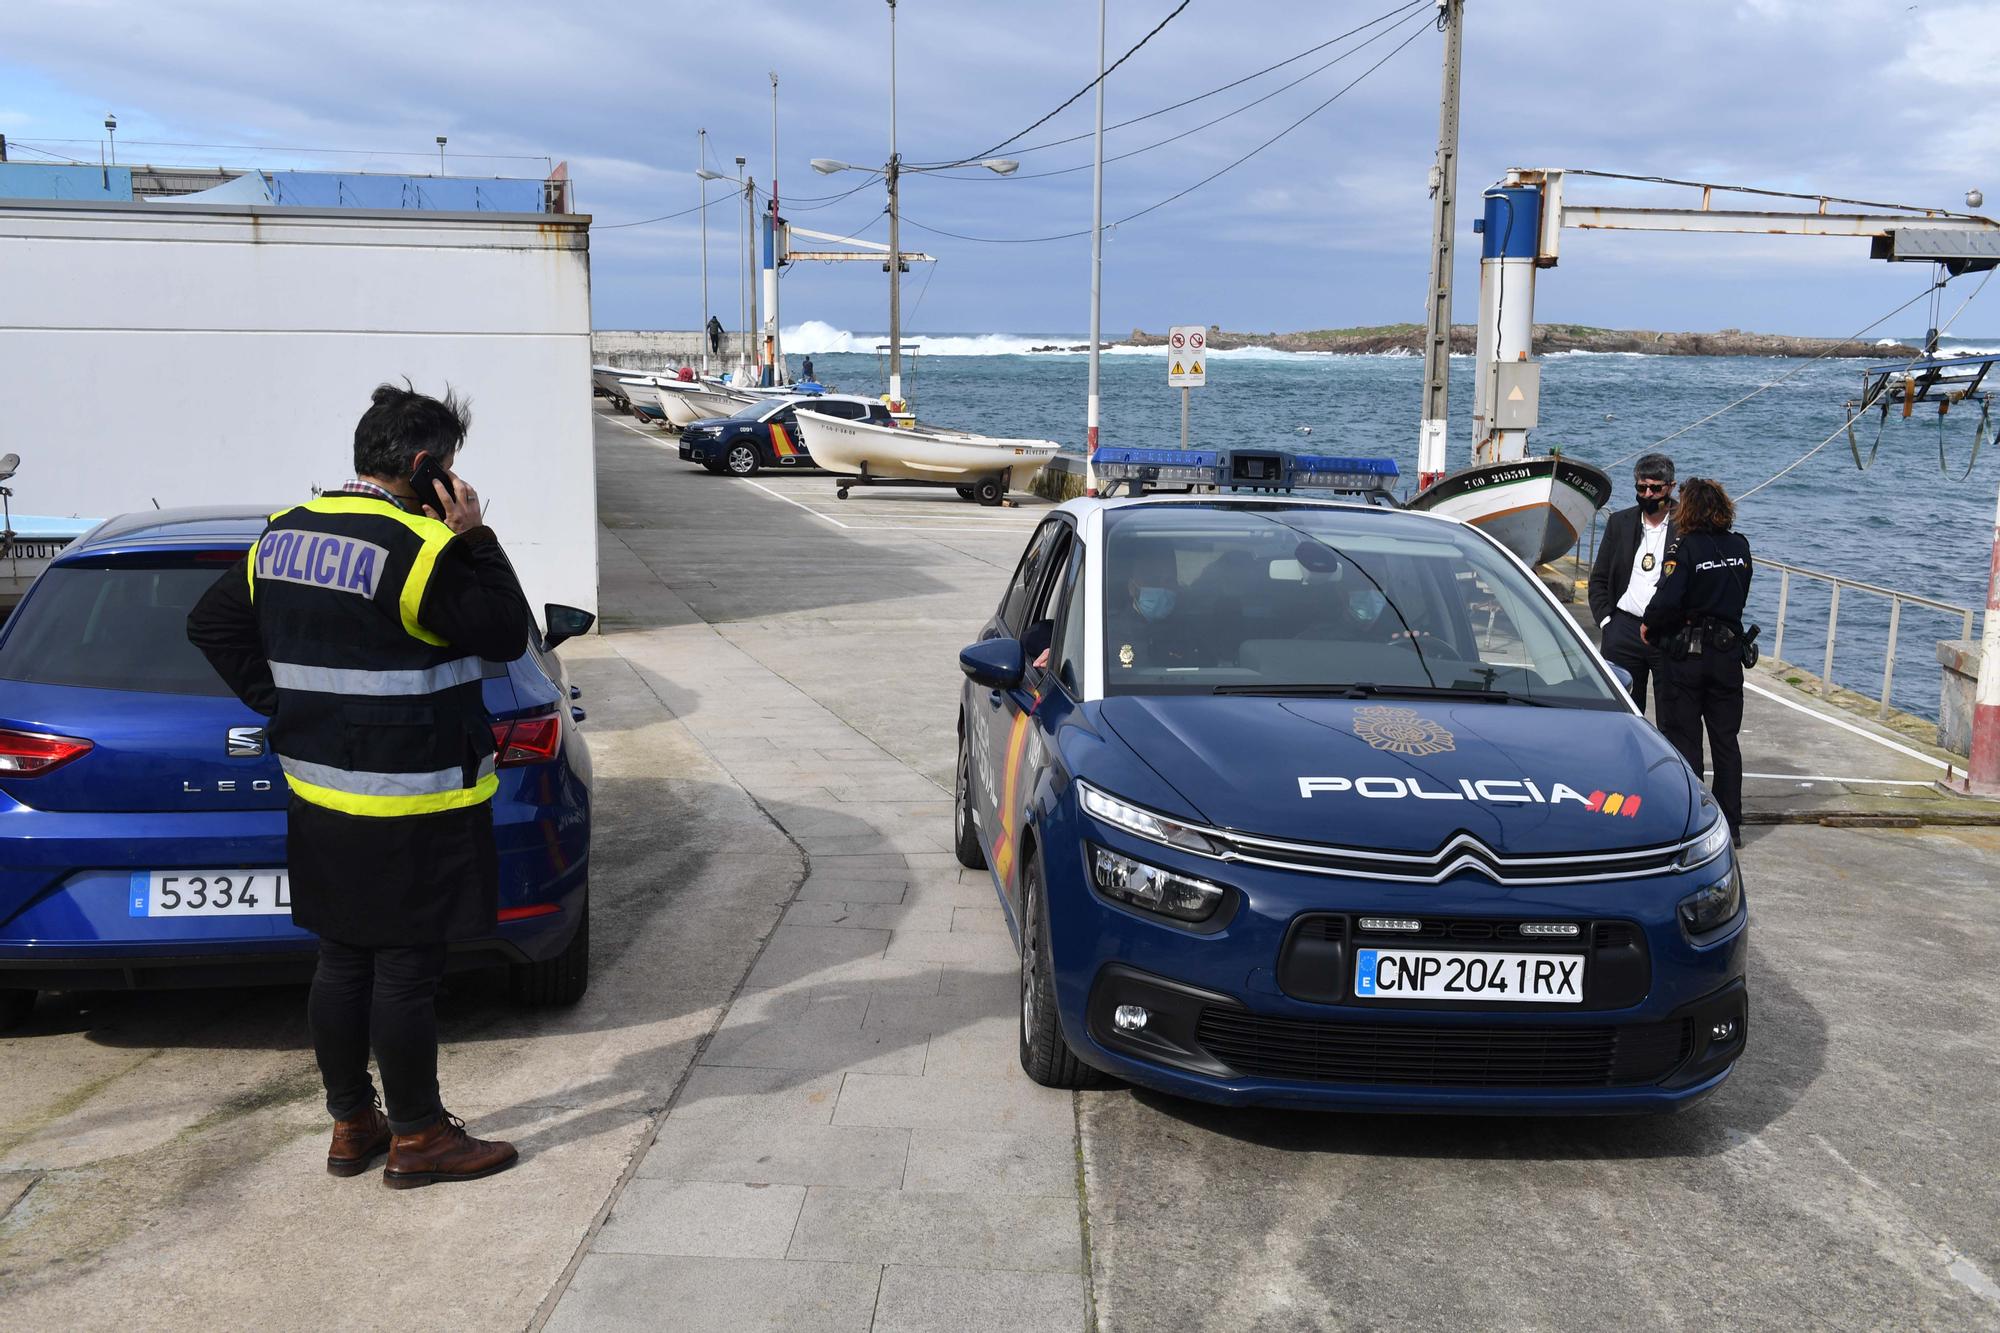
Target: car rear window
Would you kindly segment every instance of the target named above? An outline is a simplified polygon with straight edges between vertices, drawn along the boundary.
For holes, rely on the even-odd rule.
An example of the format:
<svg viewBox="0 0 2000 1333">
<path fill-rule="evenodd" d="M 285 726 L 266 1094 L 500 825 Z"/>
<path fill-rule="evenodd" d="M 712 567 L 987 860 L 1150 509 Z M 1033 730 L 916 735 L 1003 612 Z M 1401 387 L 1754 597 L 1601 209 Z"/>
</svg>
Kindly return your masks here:
<svg viewBox="0 0 2000 1333">
<path fill-rule="evenodd" d="M 0 644 L 0 679 L 43 684 L 220 697 L 230 692 L 201 653 L 187 640 L 186 621 L 189 611 L 228 566 L 219 562 L 155 561 L 60 566 L 49 569 L 13 617 Z"/>
</svg>

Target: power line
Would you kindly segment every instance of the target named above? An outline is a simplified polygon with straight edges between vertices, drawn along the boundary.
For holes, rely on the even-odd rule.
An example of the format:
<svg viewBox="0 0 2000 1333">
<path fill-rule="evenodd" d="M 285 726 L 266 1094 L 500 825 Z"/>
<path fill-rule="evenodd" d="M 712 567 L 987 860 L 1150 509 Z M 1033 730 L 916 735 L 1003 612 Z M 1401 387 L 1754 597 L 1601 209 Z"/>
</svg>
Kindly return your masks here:
<svg viewBox="0 0 2000 1333">
<path fill-rule="evenodd" d="M 1424 34 L 1426 26 L 1421 26 L 1342 88 L 1262 143 L 1214 172 L 1167 197 L 1107 224 L 1108 228 L 1115 228 L 1157 210 L 1203 187 L 1269 148 L 1334 103 Z M 917 222 L 904 215 L 901 222 L 926 231 L 960 240 L 981 243 L 1028 244 L 1065 240 L 1090 234 L 1089 228 L 1042 237 L 981 237 L 952 232 Z"/>
<path fill-rule="evenodd" d="M 131 146 L 184 148 L 321 155 L 392 156 L 416 156 L 428 158 L 435 155 L 435 150 L 367 150 L 315 147 L 291 147 L 267 145 L 198 143 L 179 141 L 147 141 L 129 139 L 122 141 Z M 548 155 L 488 154 L 451 152 L 453 158 L 480 160 L 549 161 Z M 102 140 L 53 138 L 36 141 L 40 143 L 98 145 Z"/>
<path fill-rule="evenodd" d="M 721 204 L 738 202 L 740 192 L 732 191 L 718 196 L 704 204 L 700 204 L 668 214 L 655 217 L 618 223 L 593 223 L 592 231 L 607 230 L 646 225 L 680 218 Z"/>
<path fill-rule="evenodd" d="M 1188 7 L 1192 0 L 1182 0 L 1156 26 L 1094 79 L 1050 112 L 1022 130 L 985 150 L 943 165 L 968 165 L 989 157 L 1046 123 L 1093 89 L 1145 45 L 1176 17 Z"/>
<path fill-rule="evenodd" d="M 1376 34 L 1349 50 L 1329 60 L 1298 77 L 1245 104 L 1169 137 L 1105 158 L 1107 163 L 1125 160 L 1184 139 L 1241 114 L 1307 81 L 1364 50 L 1377 41 L 1392 34 L 1409 22 L 1407 15 L 1404 20 Z M 1091 169 L 1094 163 L 1087 162 L 1068 167 L 1013 176 L 1012 180 L 1041 179 Z M 998 181 L 1002 178 L 987 174 L 948 175 L 945 179 Z M 1341 40 L 1365 29 L 1372 23 L 1350 31 L 1334 41 Z M 1417 15 L 1418 19 L 1427 22 L 1427 16 Z M 1144 116 L 1124 124 L 1133 124 Z M 1323 43 L 1317 50 L 1331 43 Z M 1084 139 L 1089 135 L 1075 136 Z M 1189 103 L 1200 99 L 1188 99 Z M 1185 106 L 1187 101 L 1176 105 Z"/>
<path fill-rule="evenodd" d="M 1180 101 L 1107 126 L 1108 133 L 1172 112 L 1243 85 L 1316 53 L 1407 11 L 1429 4 L 1431 0 L 1410 0 L 1406 4 L 1264 68 Z M 1093 137 L 1089 131 L 1060 139 L 1016 149 L 1016 154 L 1024 154 L 1078 142 Z M 953 179 L 996 179 L 990 176 L 975 177 L 967 176 Z"/>
</svg>

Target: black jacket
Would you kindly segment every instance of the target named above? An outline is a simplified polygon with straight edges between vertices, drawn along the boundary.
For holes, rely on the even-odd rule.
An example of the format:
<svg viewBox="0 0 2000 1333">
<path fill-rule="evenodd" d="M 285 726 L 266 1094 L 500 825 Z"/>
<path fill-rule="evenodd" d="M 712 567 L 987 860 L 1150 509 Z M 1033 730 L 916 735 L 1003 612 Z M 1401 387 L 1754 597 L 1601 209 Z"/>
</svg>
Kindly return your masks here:
<svg viewBox="0 0 2000 1333">
<path fill-rule="evenodd" d="M 429 814 L 390 818 L 362 817 L 307 803 L 294 796 L 288 808 L 288 859 L 294 920 L 299 926 L 340 942 L 362 946 L 412 945 L 490 936 L 497 921 L 497 861 L 490 802 Z M 512 569 L 492 532 L 480 526 L 447 543 L 440 554 L 417 614 L 419 624 L 463 652 L 508 662 L 524 653 L 534 623 Z M 278 700 L 244 561 L 236 562 L 189 613 L 188 635 L 236 695 L 259 713 L 271 716 Z"/>
<path fill-rule="evenodd" d="M 1718 622 L 1742 633 L 1741 619 L 1753 573 L 1750 543 L 1735 531 L 1718 533 L 1705 531 L 1682 534 L 1670 545 L 1661 581 L 1643 618 L 1651 642 L 1658 645 L 1689 621 Z"/>
<path fill-rule="evenodd" d="M 1630 583 L 1633 561 L 1640 544 L 1640 526 L 1643 520 L 1639 507 L 1635 505 L 1615 512 L 1608 518 L 1603 538 L 1595 555 L 1588 581 L 1588 600 L 1593 623 L 1600 625 L 1612 614 Z M 1670 549 L 1676 538 L 1677 532 L 1671 514 L 1667 520 L 1666 546 Z"/>
</svg>

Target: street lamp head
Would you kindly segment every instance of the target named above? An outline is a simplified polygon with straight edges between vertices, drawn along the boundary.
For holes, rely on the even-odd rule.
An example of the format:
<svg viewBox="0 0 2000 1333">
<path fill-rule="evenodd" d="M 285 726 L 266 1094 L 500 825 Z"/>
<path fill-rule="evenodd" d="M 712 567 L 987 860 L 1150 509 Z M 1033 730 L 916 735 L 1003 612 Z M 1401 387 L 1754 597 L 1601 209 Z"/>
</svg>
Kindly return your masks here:
<svg viewBox="0 0 2000 1333">
<path fill-rule="evenodd" d="M 1002 176 L 1010 175 L 1016 171 L 1020 165 L 1017 160 L 998 158 L 992 158 L 981 161 L 979 165 Z"/>
<path fill-rule="evenodd" d="M 699 168 L 697 174 L 700 179 L 707 181 L 723 181 L 733 179 L 711 169 Z"/>
<path fill-rule="evenodd" d="M 848 163 L 838 160 L 826 158 L 815 158 L 810 160 L 810 165 L 815 172 L 825 175 L 829 175 L 852 168 Z"/>
</svg>

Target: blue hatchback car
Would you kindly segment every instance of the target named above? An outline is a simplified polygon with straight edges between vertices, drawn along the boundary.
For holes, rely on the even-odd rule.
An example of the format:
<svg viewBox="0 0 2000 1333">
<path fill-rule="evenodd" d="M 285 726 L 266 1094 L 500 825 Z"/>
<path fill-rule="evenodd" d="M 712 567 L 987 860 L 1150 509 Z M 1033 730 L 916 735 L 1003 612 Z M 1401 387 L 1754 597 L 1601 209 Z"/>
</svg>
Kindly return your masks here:
<svg viewBox="0 0 2000 1333">
<path fill-rule="evenodd" d="M 961 862 L 990 869 L 1020 949 L 1020 1060 L 1039 1083 L 1083 1087 L 1104 1074 L 1209 1102 L 1432 1112 L 1625 1113 L 1683 1108 L 1717 1089 L 1746 1048 L 1747 905 L 1727 826 L 1693 772 L 1633 706 L 1614 674 L 1527 568 L 1479 530 L 1439 516 L 1332 502 L 1199 496 L 1071 501 L 1040 524 L 981 640 L 964 650 L 954 828 Z"/>
<path fill-rule="evenodd" d="M 316 939 L 290 922 L 285 871 L 286 786 L 259 716 L 237 701 L 186 637 L 185 619 L 198 598 L 262 531 L 268 511 L 220 508 L 139 513 L 109 520 L 67 547 L 34 584 L 0 633 L 0 1028 L 22 1022 L 40 990 L 132 988 L 288 980 L 309 975 Z M 498 749 L 499 790 L 493 803 L 500 871 L 500 920 L 494 937 L 455 949 L 453 966 L 505 965 L 515 998 L 536 1003 L 572 1003 L 587 988 L 591 762 L 554 644 L 589 627 L 588 613 L 550 605 L 550 633 L 513 664 L 489 663 L 484 688 Z"/>
</svg>

